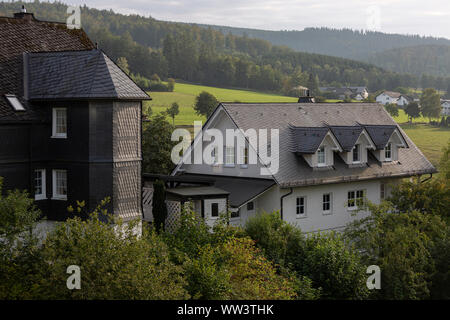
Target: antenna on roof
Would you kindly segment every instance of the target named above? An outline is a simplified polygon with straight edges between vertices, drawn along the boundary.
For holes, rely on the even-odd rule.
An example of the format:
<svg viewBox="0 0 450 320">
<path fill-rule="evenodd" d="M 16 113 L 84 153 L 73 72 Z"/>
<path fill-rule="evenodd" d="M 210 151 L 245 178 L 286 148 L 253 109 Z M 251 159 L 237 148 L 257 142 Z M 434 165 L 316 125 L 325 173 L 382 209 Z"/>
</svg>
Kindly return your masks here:
<svg viewBox="0 0 450 320">
<path fill-rule="evenodd" d="M 98 42 L 95 42 L 95 46 L 98 51 Z"/>
</svg>

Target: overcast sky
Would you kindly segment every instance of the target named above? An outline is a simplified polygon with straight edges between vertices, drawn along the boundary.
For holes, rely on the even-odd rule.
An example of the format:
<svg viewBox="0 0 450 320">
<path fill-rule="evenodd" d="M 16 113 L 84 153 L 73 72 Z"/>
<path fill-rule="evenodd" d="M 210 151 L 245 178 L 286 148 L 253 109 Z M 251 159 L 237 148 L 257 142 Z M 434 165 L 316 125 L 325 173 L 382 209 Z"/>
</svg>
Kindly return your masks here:
<svg viewBox="0 0 450 320">
<path fill-rule="evenodd" d="M 271 30 L 301 30 L 306 27 L 322 27 L 378 30 L 382 32 L 393 33 L 429 35 L 450 38 L 450 0 L 312 0 L 88 0 L 63 0 L 63 2 L 74 4 L 84 4 L 101 9 L 110 9 L 125 14 L 134 13 L 162 20 L 243 27 Z"/>
</svg>

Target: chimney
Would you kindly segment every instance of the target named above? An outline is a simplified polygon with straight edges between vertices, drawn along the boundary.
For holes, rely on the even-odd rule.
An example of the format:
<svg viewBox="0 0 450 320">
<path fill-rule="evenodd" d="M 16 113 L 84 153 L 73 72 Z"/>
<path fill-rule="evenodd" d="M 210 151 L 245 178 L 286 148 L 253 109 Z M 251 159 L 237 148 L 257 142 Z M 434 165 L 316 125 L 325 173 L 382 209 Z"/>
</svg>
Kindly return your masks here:
<svg viewBox="0 0 450 320">
<path fill-rule="evenodd" d="M 33 13 L 27 13 L 27 11 L 24 5 L 22 5 L 22 8 L 20 12 L 18 13 L 14 13 L 14 18 L 18 19 L 22 19 L 28 21 L 30 21 L 35 20 L 34 15 Z"/>
<path fill-rule="evenodd" d="M 306 96 L 303 96 L 299 97 L 298 103 L 315 103 L 315 101 L 314 97 L 311 97 L 310 94 L 310 90 L 308 89 L 306 89 Z"/>
</svg>

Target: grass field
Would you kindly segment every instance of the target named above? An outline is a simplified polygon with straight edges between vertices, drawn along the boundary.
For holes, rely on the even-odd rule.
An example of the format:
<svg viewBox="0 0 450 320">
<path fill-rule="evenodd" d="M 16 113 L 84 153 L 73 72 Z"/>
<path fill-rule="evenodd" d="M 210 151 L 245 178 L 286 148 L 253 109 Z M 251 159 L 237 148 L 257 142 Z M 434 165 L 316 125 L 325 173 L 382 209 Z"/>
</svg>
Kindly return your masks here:
<svg viewBox="0 0 450 320">
<path fill-rule="evenodd" d="M 166 110 L 173 102 L 177 102 L 180 106 L 180 113 L 175 119 L 175 125 L 193 125 L 194 120 L 200 120 L 205 121 L 205 118 L 197 115 L 193 108 L 196 96 L 202 91 L 206 91 L 214 95 L 219 101 L 226 102 L 297 102 L 297 98 L 283 96 L 279 95 L 262 93 L 244 90 L 228 89 L 188 84 L 176 83 L 174 92 L 151 92 L 152 101 L 146 103 L 150 105 L 154 114 L 159 113 Z M 438 165 L 442 152 L 442 148 L 445 147 L 450 139 L 450 129 L 446 129 L 434 127 L 427 125 L 428 119 L 421 117 L 413 120 L 413 125 L 408 124 L 408 119 L 403 110 L 399 110 L 399 116 L 394 118 L 402 127 L 408 135 L 434 165 Z"/>
<path fill-rule="evenodd" d="M 174 92 L 151 92 L 149 93 L 153 100 L 147 103 L 151 106 L 153 113 L 158 113 L 166 110 L 173 102 L 177 102 L 180 107 L 180 113 L 175 119 L 175 125 L 193 125 L 193 120 L 205 120 L 205 118 L 197 115 L 193 108 L 196 96 L 203 91 L 206 91 L 212 94 L 221 102 L 297 102 L 297 98 L 265 93 L 260 93 L 252 91 L 231 89 L 227 89 L 197 85 L 176 83 Z"/>
</svg>

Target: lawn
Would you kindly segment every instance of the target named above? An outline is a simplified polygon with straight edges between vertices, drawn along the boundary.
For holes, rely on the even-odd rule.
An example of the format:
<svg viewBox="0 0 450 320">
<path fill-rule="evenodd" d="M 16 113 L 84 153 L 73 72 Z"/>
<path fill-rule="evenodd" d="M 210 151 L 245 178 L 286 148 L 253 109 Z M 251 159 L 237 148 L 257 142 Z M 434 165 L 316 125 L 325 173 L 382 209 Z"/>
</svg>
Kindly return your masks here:
<svg viewBox="0 0 450 320">
<path fill-rule="evenodd" d="M 411 139 L 434 165 L 437 166 L 442 155 L 442 149 L 447 146 L 450 139 L 450 129 L 446 128 L 442 128 L 430 126 L 425 124 L 415 124 L 411 125 L 407 124 L 403 124 L 402 127 L 405 132 Z"/>
<path fill-rule="evenodd" d="M 153 113 L 158 113 L 166 110 L 173 102 L 177 102 L 180 107 L 180 113 L 175 119 L 175 125 L 193 125 L 193 120 L 200 120 L 205 121 L 205 118 L 197 115 L 193 108 L 196 96 L 203 91 L 206 91 L 212 94 L 221 102 L 297 102 L 298 98 L 257 92 L 244 90 L 232 89 L 228 89 L 181 83 L 176 83 L 174 92 L 151 92 L 149 93 L 153 100 L 147 103 L 151 106 Z"/>
</svg>

